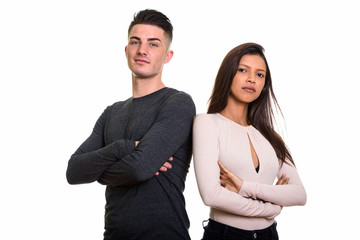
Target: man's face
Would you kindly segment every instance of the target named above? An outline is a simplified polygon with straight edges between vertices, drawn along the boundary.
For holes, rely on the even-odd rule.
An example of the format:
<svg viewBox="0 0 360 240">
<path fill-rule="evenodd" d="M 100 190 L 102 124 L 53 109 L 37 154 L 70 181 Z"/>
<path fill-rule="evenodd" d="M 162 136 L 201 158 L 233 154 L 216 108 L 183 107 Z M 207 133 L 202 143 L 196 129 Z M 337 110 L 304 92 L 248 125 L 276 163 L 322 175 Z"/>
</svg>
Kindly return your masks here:
<svg viewBox="0 0 360 240">
<path fill-rule="evenodd" d="M 163 65 L 169 62 L 173 54 L 172 51 L 167 49 L 167 40 L 164 33 L 164 30 L 156 26 L 143 24 L 134 25 L 130 32 L 128 44 L 125 49 L 128 65 L 133 74 L 136 78 L 141 79 L 153 78 L 161 75 Z"/>
</svg>

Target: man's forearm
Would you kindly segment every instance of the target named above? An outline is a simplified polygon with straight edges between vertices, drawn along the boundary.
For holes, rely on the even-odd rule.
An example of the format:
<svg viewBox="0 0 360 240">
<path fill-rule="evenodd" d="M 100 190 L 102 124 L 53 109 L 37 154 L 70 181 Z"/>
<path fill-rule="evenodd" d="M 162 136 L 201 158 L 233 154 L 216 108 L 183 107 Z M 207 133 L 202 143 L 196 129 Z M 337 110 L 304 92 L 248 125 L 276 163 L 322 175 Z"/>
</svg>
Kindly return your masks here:
<svg viewBox="0 0 360 240">
<path fill-rule="evenodd" d="M 191 132 L 193 117 L 195 114 L 195 107 L 190 97 L 183 94 L 174 95 L 164 103 L 151 127 L 140 140 L 134 151 L 120 159 L 109 167 L 99 179 L 99 182 L 103 184 L 120 186 L 121 185 L 129 185 L 136 184 L 154 177 L 154 175 L 168 159 L 176 153 L 183 144 L 191 140 Z"/>
<path fill-rule="evenodd" d="M 127 154 L 134 149 L 134 141 L 126 140 L 118 140 L 100 149 L 94 151 L 86 152 L 80 148 L 72 155 L 70 159 L 68 164 L 68 168 L 66 173 L 67 179 L 70 184 L 75 184 L 88 183 L 93 182 L 98 180 L 104 172 L 107 169 L 121 158 Z"/>
</svg>

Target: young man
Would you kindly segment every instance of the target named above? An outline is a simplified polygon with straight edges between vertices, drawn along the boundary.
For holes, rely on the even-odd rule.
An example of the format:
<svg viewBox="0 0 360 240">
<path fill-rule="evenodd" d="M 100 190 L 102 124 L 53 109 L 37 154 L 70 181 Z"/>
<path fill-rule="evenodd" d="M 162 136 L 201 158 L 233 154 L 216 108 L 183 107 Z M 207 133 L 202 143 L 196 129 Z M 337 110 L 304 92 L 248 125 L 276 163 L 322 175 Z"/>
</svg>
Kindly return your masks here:
<svg viewBox="0 0 360 240">
<path fill-rule="evenodd" d="M 191 145 L 191 135 L 192 121 L 195 114 L 195 106 L 189 94 L 165 87 L 161 78 L 163 66 L 171 60 L 173 53 L 169 48 L 172 40 L 172 26 L 168 18 L 160 12 L 153 10 L 145 10 L 137 13 L 129 27 L 128 38 L 128 44 L 125 49 L 128 65 L 132 72 L 133 96 L 125 101 L 118 102 L 106 108 L 96 123 L 91 135 L 77 150 L 70 158 L 67 171 L 67 179 L 70 184 L 90 183 L 96 181 L 107 186 L 106 190 L 105 225 L 104 239 L 108 240 L 129 239 L 190 239 L 188 231 L 189 222 L 185 207 L 183 192 L 192 152 Z"/>
</svg>

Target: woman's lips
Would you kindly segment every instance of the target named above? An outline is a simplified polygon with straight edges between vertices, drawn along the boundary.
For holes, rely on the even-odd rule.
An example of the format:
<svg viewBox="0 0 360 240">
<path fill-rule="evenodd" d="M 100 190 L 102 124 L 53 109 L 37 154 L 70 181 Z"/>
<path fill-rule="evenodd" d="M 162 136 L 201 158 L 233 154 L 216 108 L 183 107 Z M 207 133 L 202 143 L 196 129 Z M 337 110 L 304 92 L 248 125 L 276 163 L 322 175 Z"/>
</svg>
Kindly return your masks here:
<svg viewBox="0 0 360 240">
<path fill-rule="evenodd" d="M 255 92 L 255 88 L 249 87 L 243 87 L 244 90 L 251 93 Z"/>
</svg>

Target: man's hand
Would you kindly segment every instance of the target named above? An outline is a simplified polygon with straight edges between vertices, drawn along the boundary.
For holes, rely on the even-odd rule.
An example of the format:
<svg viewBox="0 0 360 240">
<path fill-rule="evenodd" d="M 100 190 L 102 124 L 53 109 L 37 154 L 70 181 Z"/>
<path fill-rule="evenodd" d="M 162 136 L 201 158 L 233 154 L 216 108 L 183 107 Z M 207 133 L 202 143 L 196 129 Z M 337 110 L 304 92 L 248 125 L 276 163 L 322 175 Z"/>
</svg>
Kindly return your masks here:
<svg viewBox="0 0 360 240">
<path fill-rule="evenodd" d="M 164 163 L 162 167 L 160 168 L 158 172 L 155 173 L 155 176 L 158 176 L 159 175 L 159 171 L 164 172 L 168 171 L 167 170 L 172 168 L 172 166 L 169 162 L 173 161 L 173 157 L 171 156 L 168 160 L 168 161 Z M 136 148 L 139 143 L 139 141 L 135 141 L 135 146 Z"/>
<path fill-rule="evenodd" d="M 220 160 L 219 159 L 218 164 L 220 168 L 220 182 L 223 187 L 227 189 L 236 193 L 238 193 L 240 190 L 242 186 L 243 180 L 228 169 L 222 164 Z"/>
<path fill-rule="evenodd" d="M 168 171 L 167 170 L 172 168 L 171 162 L 170 164 L 169 162 L 173 161 L 173 157 L 170 157 L 168 161 L 164 163 L 162 167 L 160 168 L 158 172 L 155 173 L 155 176 L 158 176 L 159 175 L 159 171 L 164 172 Z"/>
</svg>

